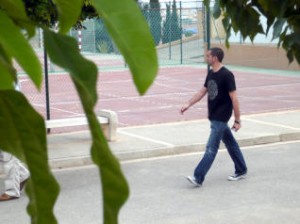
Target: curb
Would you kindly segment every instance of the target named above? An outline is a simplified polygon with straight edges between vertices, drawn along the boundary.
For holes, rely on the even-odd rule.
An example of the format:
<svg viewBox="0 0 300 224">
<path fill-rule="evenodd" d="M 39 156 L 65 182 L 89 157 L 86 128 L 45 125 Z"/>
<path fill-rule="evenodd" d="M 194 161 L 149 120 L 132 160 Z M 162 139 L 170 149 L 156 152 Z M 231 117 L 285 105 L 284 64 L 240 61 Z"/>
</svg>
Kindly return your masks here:
<svg viewBox="0 0 300 224">
<path fill-rule="evenodd" d="M 153 149 L 137 151 L 122 153 L 116 153 L 115 155 L 120 162 L 142 159 L 159 157 L 176 155 L 192 153 L 203 152 L 205 149 L 205 144 L 200 143 L 198 144 L 182 145 L 170 147 L 162 147 Z M 294 133 L 289 133 L 285 134 L 273 135 L 266 136 L 253 138 L 237 140 L 241 147 L 245 147 L 266 144 L 283 142 L 300 140 L 300 132 L 296 132 Z M 94 165 L 93 161 L 89 155 L 86 156 L 68 157 L 57 159 L 49 159 L 49 165 L 51 169 L 62 169 L 76 167 L 86 166 L 90 165 Z M 219 147 L 224 149 L 224 144 Z"/>
</svg>

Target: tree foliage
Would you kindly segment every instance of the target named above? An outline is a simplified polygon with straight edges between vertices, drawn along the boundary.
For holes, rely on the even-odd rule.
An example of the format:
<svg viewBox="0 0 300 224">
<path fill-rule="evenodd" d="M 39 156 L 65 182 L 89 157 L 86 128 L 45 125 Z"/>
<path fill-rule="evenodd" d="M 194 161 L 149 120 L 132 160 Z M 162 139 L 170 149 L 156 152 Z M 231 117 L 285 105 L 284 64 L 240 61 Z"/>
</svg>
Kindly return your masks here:
<svg viewBox="0 0 300 224">
<path fill-rule="evenodd" d="M 253 41 L 256 35 L 260 33 L 267 35 L 271 28 L 273 28 L 273 39 L 279 38 L 278 47 L 284 48 L 291 63 L 295 58 L 300 65 L 300 0 L 239 0 L 235 1 L 223 0 L 216 0 L 214 7 L 213 14 L 215 18 L 223 17 L 222 22 L 227 34 L 226 41 L 226 45 L 229 46 L 228 40 L 230 36 L 231 30 L 241 33 L 243 38 L 249 37 Z M 264 29 L 260 21 L 261 15 L 267 19 L 267 28 Z M 205 0 L 206 7 L 210 5 L 211 0 Z"/>
<path fill-rule="evenodd" d="M 166 4 L 166 19 L 165 19 L 163 24 L 163 28 L 162 43 L 166 43 L 170 42 L 171 36 L 171 14 L 170 5 L 168 4 Z"/>
<path fill-rule="evenodd" d="M 177 8 L 175 0 L 173 0 L 172 7 L 172 11 L 171 9 L 171 5 L 167 3 L 166 6 L 166 18 L 163 25 L 163 33 L 162 42 L 165 43 L 171 42 L 177 40 L 179 40 L 181 37 L 181 29 L 179 26 L 179 22 L 178 17 Z"/>
<path fill-rule="evenodd" d="M 160 4 L 158 0 L 150 0 L 149 20 L 150 24 L 150 29 L 154 39 L 156 45 L 158 45 L 160 43 L 161 37 L 161 22 L 162 18 L 161 15 Z"/>
<path fill-rule="evenodd" d="M 182 18 L 179 18 L 177 8 L 177 5 L 175 0 L 173 0 L 172 9 L 171 17 L 171 21 L 172 25 L 171 24 L 172 36 L 172 41 L 175 40 L 179 40 L 181 37 L 181 32 L 182 34 L 181 30 L 179 22 L 180 21 L 178 20 Z"/>
<path fill-rule="evenodd" d="M 160 2 L 159 4 L 158 0 L 150 0 L 150 3 L 139 3 L 140 6 L 143 14 L 147 21 L 149 25 L 155 44 L 158 45 L 160 42 L 162 37 L 161 24 L 162 17 L 161 16 Z"/>
<path fill-rule="evenodd" d="M 128 64 L 139 94 L 144 94 L 155 78 L 158 68 L 157 57 L 153 40 L 149 29 L 136 3 L 131 0 L 74 0 L 70 1 L 62 0 L 0 0 L 0 136 L 0 149 L 12 153 L 26 163 L 31 173 L 31 177 L 26 189 L 29 200 L 27 211 L 31 217 L 31 223 L 53 224 L 58 223 L 53 213 L 53 208 L 59 192 L 59 187 L 49 168 L 48 163 L 45 121 L 43 117 L 34 110 L 23 94 L 14 90 L 14 84 L 17 78 L 14 60 L 20 65 L 37 88 L 41 88 L 43 78 L 41 65 L 37 56 L 29 43 L 30 38 L 34 36 L 36 28 L 41 28 L 43 32 L 45 48 L 52 62 L 68 71 L 79 95 L 80 100 L 88 121 L 92 138 L 91 153 L 92 159 L 99 168 L 99 177 L 102 183 L 104 223 L 114 224 L 118 222 L 118 214 L 121 207 L 127 199 L 129 192 L 128 185 L 118 162 L 111 152 L 98 122 L 94 107 L 98 99 L 96 85 L 98 77 L 97 65 L 81 56 L 76 40 L 66 34 L 71 28 L 80 24 L 84 18 L 101 16 L 108 31 Z M 54 32 L 51 28 L 58 24 L 58 32 Z"/>
<path fill-rule="evenodd" d="M 53 27 L 57 24 L 59 15 L 57 6 L 54 1 L 42 0 L 23 0 L 25 7 L 26 12 L 31 21 L 35 22 L 37 25 L 42 26 Z M 91 0 L 80 0 L 81 4 L 81 8 L 77 8 L 77 16 L 75 24 L 72 24 L 73 28 L 77 29 L 81 29 L 83 28 L 81 22 L 85 20 L 90 18 L 94 18 L 99 16 L 99 14 L 93 5 Z M 66 13 L 66 17 L 68 15 L 67 11 Z"/>
</svg>

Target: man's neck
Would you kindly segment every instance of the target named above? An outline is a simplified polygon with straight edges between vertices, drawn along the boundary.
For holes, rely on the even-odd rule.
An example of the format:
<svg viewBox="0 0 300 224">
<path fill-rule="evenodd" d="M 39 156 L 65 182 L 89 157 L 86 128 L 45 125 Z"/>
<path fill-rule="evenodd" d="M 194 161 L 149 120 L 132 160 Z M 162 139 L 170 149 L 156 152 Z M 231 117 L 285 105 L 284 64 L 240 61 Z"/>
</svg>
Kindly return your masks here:
<svg viewBox="0 0 300 224">
<path fill-rule="evenodd" d="M 221 63 L 216 63 L 212 65 L 212 69 L 214 73 L 219 71 L 223 66 L 223 64 Z"/>
</svg>

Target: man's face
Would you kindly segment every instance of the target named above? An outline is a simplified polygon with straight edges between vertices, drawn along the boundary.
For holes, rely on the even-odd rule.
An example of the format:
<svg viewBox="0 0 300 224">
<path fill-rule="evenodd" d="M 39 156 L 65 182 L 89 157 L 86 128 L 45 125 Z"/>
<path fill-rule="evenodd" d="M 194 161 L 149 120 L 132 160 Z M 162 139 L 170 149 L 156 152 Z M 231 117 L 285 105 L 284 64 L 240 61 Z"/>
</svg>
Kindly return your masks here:
<svg viewBox="0 0 300 224">
<path fill-rule="evenodd" d="M 215 62 L 216 58 L 216 57 L 211 55 L 211 51 L 207 51 L 206 56 L 206 62 L 210 65 L 211 65 Z"/>
</svg>

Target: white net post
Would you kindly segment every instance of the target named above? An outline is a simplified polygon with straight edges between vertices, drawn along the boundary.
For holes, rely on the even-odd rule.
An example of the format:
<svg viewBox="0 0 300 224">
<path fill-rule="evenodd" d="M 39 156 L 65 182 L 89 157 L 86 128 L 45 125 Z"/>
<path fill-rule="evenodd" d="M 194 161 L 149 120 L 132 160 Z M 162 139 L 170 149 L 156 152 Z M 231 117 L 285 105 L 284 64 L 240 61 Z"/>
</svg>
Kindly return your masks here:
<svg viewBox="0 0 300 224">
<path fill-rule="evenodd" d="M 78 45 L 80 52 L 82 48 L 82 31 L 80 30 L 78 30 Z"/>
</svg>

